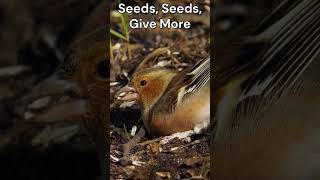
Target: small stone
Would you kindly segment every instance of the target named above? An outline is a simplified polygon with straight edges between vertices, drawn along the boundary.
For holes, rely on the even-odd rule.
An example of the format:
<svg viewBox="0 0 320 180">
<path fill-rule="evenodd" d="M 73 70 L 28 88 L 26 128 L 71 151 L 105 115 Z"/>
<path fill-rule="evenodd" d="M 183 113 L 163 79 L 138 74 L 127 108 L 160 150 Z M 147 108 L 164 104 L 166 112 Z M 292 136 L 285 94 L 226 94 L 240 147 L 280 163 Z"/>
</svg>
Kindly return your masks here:
<svg viewBox="0 0 320 180">
<path fill-rule="evenodd" d="M 35 101 L 31 103 L 28 107 L 28 109 L 33 110 L 38 110 L 43 108 L 47 106 L 51 100 L 51 97 L 47 96 L 47 97 L 42 98 Z"/>
<path fill-rule="evenodd" d="M 28 120 L 34 117 L 36 115 L 32 113 L 33 112 L 27 111 L 26 113 L 25 111 L 24 118 L 26 120 Z"/>
<path fill-rule="evenodd" d="M 170 172 L 156 172 L 156 175 L 162 177 L 162 178 L 166 178 L 171 179 L 171 175 Z"/>
</svg>

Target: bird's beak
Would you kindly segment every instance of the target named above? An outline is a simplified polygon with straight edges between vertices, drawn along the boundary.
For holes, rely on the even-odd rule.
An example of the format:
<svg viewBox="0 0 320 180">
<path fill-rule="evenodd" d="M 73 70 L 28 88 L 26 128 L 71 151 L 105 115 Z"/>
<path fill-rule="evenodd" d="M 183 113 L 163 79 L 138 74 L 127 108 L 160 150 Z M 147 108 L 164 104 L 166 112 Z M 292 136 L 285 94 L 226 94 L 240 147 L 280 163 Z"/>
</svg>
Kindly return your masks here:
<svg viewBox="0 0 320 180">
<path fill-rule="evenodd" d="M 45 80 L 41 82 L 31 89 L 31 91 L 18 101 L 15 106 L 15 113 L 25 120 L 29 122 L 38 122 L 51 123 L 75 119 L 79 119 L 78 117 L 85 114 L 87 110 L 87 104 L 86 99 L 82 99 L 77 95 L 80 91 L 76 84 L 66 80 L 60 78 L 55 74 Z"/>
<path fill-rule="evenodd" d="M 118 100 L 125 101 L 137 101 L 139 98 L 139 96 L 135 88 L 132 87 L 128 85 L 125 86 L 118 91 L 115 95 Z"/>
</svg>

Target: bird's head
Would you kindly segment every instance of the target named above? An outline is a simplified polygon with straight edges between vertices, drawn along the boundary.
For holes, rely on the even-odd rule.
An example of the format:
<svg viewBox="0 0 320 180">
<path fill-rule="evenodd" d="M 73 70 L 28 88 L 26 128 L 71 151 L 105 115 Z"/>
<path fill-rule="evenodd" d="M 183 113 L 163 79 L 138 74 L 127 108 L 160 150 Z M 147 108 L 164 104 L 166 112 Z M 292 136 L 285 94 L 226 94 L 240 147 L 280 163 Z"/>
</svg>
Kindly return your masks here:
<svg viewBox="0 0 320 180">
<path fill-rule="evenodd" d="M 94 114 L 93 110 L 99 112 L 104 109 L 107 110 L 107 102 L 109 97 L 108 90 L 109 73 L 108 68 L 109 62 L 108 60 L 109 54 L 106 47 L 106 43 L 108 38 L 106 31 L 108 30 L 107 27 L 103 27 L 83 36 L 72 43 L 62 64 L 58 67 L 57 71 L 50 76 L 33 87 L 17 104 L 17 113 L 24 116 L 24 118 L 32 122 L 54 122 L 68 120 L 77 120 L 88 113 Z M 38 113 L 31 117 L 26 117 L 25 113 L 31 110 L 27 107 L 34 102 L 43 98 L 50 98 L 50 102 L 47 107 L 39 112 L 39 108 L 35 111 Z"/>
<path fill-rule="evenodd" d="M 175 71 L 169 69 L 161 68 L 147 68 L 149 69 L 144 69 L 133 74 L 130 84 L 132 86 L 125 86 L 121 91 L 119 99 L 125 101 L 136 100 L 142 104 L 145 113 L 149 111 L 152 106 L 156 103 L 163 94 L 172 80 L 177 74 Z"/>
</svg>

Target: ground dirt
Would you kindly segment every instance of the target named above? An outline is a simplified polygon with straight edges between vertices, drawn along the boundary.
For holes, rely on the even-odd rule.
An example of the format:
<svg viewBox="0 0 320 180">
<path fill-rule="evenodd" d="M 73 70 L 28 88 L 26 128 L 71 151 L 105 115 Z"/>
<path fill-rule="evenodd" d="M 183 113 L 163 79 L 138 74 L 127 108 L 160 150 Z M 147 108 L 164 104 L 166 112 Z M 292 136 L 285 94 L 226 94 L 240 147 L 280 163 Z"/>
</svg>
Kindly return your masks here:
<svg viewBox="0 0 320 180">
<path fill-rule="evenodd" d="M 143 139 L 138 142 L 131 144 L 129 153 L 124 156 L 124 145 L 132 140 L 131 130 L 135 128 L 137 133 L 140 128 L 144 128 L 141 118 L 139 105 L 136 103 L 131 104 L 118 101 L 115 95 L 119 89 L 128 83 L 132 74 L 143 61 L 143 68 L 158 66 L 163 66 L 180 70 L 190 66 L 209 55 L 210 39 L 209 12 L 204 9 L 206 15 L 200 17 L 191 15 L 187 17 L 192 24 L 192 29 L 172 30 L 173 29 L 140 30 L 130 30 L 130 43 L 112 35 L 113 55 L 111 73 L 111 88 L 110 86 L 111 108 L 111 149 L 110 154 L 111 166 L 110 171 L 112 179 L 188 179 L 192 178 L 209 179 L 210 158 L 209 153 L 209 140 L 210 136 L 206 134 L 193 136 L 180 139 L 176 138 L 166 143 L 162 142 L 165 137 L 152 138 L 147 134 Z M 121 24 L 116 13 L 111 18 L 112 23 L 111 28 L 116 31 L 123 32 Z M 179 15 L 172 15 L 168 18 L 182 20 L 186 18 Z M 204 7 L 206 2 L 199 1 L 199 6 Z M 189 3 L 186 0 L 179 3 Z M 136 17 L 134 16 L 128 16 L 128 19 Z M 151 19 L 158 17 L 147 17 Z M 146 60 L 150 56 L 153 58 Z"/>
</svg>

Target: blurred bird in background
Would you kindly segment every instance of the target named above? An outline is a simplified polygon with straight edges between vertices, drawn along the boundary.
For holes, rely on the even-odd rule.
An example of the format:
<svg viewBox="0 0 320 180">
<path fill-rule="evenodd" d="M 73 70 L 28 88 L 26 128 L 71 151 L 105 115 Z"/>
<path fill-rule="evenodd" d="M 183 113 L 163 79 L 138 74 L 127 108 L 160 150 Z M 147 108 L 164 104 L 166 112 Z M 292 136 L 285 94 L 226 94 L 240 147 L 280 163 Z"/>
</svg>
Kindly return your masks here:
<svg viewBox="0 0 320 180">
<path fill-rule="evenodd" d="M 109 53 L 107 46 L 109 39 L 108 33 L 109 29 L 107 23 L 107 11 L 108 7 L 106 1 L 98 6 L 88 18 L 83 27 L 76 36 L 69 47 L 63 62 L 53 74 L 45 80 L 41 82 L 31 89 L 31 91 L 18 101 L 16 109 L 17 113 L 21 115 L 27 122 L 38 123 L 54 123 L 68 120 L 72 120 L 75 123 L 80 123 L 88 132 L 95 144 L 99 155 L 103 179 L 106 178 L 109 170 L 107 161 L 108 147 L 107 141 L 108 133 L 107 126 L 109 115 L 108 111 L 109 87 L 109 60 Z M 26 116 L 26 112 L 31 111 L 26 108 L 31 103 L 45 97 L 51 97 L 52 101 L 50 106 L 42 112 L 33 112 L 32 116 Z"/>
<path fill-rule="evenodd" d="M 215 129 L 212 133 L 211 150 L 211 176 L 216 180 L 247 179 L 263 179 L 267 180 L 294 179 L 319 179 L 320 154 L 319 131 L 320 124 L 318 108 L 320 104 L 319 54 L 320 20 L 320 2 L 316 0 L 288 0 L 281 3 L 264 21 L 260 22 L 255 30 L 249 31 L 248 26 L 231 35 L 225 35 L 215 34 L 214 51 L 214 69 L 212 97 L 214 101 L 213 107 L 214 111 L 213 120 L 216 124 Z"/>
</svg>

